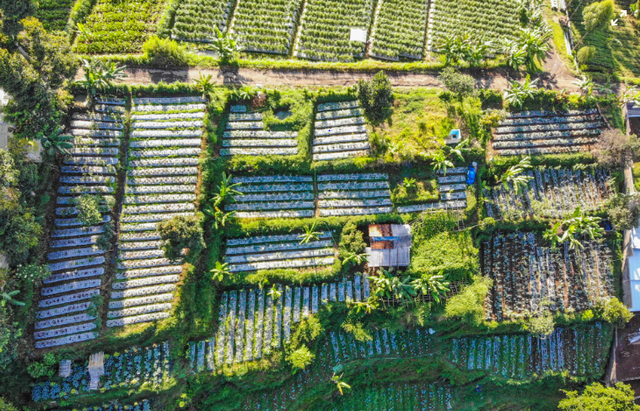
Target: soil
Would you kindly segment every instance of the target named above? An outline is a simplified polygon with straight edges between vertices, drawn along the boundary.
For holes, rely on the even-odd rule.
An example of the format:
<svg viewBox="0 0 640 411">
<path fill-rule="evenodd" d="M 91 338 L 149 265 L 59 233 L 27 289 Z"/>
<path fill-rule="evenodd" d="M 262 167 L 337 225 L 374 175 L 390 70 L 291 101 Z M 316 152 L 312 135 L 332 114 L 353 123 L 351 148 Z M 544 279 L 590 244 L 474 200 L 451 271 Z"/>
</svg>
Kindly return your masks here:
<svg viewBox="0 0 640 411">
<path fill-rule="evenodd" d="M 640 344 L 630 344 L 627 335 L 640 331 L 640 316 L 636 314 L 624 328 L 618 330 L 617 339 L 617 344 L 615 350 L 616 372 L 616 379 L 619 381 L 640 380 Z M 636 397 L 640 396 L 640 390 L 636 389 Z M 635 384 L 638 389 L 640 385 Z"/>
</svg>

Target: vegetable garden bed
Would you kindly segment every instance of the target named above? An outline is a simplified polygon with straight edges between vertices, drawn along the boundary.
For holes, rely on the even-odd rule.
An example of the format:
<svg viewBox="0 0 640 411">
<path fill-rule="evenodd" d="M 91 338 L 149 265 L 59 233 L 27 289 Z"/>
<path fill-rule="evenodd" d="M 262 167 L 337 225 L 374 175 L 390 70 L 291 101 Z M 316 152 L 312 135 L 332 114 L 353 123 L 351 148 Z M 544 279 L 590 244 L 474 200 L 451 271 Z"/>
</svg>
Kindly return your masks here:
<svg viewBox="0 0 640 411">
<path fill-rule="evenodd" d="M 173 38 L 181 40 L 199 42 L 211 42 L 216 35 L 216 27 L 222 32 L 226 31 L 231 12 L 234 2 L 231 0 L 182 0 L 179 5 L 176 11 L 174 25 L 171 32 Z"/>
<path fill-rule="evenodd" d="M 347 101 L 338 103 L 323 103 L 318 105 L 314 130 L 312 157 L 314 161 L 333 160 L 368 155 L 370 147 L 363 110 L 359 106 L 359 101 Z"/>
<path fill-rule="evenodd" d="M 426 34 L 427 19 L 429 0 L 381 0 L 372 31 L 372 44 L 369 56 L 386 60 L 397 61 L 401 58 L 406 58 L 419 60 L 423 58 Z"/>
</svg>

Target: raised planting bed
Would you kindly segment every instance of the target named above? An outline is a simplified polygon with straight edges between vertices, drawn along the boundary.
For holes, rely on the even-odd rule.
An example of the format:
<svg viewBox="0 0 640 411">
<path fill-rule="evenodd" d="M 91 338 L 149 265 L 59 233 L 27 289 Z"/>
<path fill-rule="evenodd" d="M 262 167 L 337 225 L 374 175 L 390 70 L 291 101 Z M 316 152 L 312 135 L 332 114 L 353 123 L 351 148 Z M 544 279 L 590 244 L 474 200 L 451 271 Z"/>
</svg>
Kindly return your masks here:
<svg viewBox="0 0 640 411">
<path fill-rule="evenodd" d="M 372 173 L 370 174 L 346 174 L 324 175 L 318 176 L 318 204 L 320 216 L 340 216 L 391 213 L 392 207 L 387 174 Z"/>
</svg>

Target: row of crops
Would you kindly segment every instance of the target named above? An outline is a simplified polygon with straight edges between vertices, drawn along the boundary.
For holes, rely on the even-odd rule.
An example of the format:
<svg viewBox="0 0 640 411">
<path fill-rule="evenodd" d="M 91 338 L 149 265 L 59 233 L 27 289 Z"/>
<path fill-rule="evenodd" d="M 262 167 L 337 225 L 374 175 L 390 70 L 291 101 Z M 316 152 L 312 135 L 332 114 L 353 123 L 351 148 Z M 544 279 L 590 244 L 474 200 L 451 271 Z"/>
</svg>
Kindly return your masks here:
<svg viewBox="0 0 640 411">
<path fill-rule="evenodd" d="M 496 154 L 508 156 L 516 155 L 555 154 L 589 150 L 597 141 L 604 123 L 597 110 L 576 111 L 572 110 L 565 112 L 543 112 L 537 111 L 513 113 L 503 120 L 495 130 L 492 142 L 492 148 Z"/>
<path fill-rule="evenodd" d="M 166 342 L 144 347 L 131 347 L 120 353 L 105 354 L 104 367 L 104 374 L 99 385 L 100 391 L 105 391 L 126 388 L 133 388 L 144 385 L 150 388 L 158 388 L 173 378 L 172 372 L 173 368 L 170 357 L 170 344 Z M 82 365 L 72 365 L 70 376 L 54 381 L 48 381 L 35 384 L 32 388 L 32 400 L 36 402 L 63 399 L 78 395 L 90 393 L 90 376 L 87 364 Z"/>
<path fill-rule="evenodd" d="M 318 104 L 314 132 L 312 152 L 313 161 L 333 160 L 367 155 L 370 149 L 364 114 L 358 101 L 344 101 Z"/>
<path fill-rule="evenodd" d="M 182 0 L 177 7 L 171 34 L 173 38 L 181 40 L 197 42 L 210 42 L 216 34 L 216 28 L 223 32 L 227 31 L 227 24 L 234 2 L 231 0 Z"/>
<path fill-rule="evenodd" d="M 293 131 L 277 131 L 265 130 L 265 126 L 263 122 L 263 114 L 258 112 L 247 112 L 247 107 L 243 105 L 235 105 L 230 107 L 226 129 L 223 133 L 222 146 L 220 153 L 222 156 L 245 155 L 257 156 L 260 155 L 294 155 L 298 154 L 298 149 L 297 132 Z"/>
<path fill-rule="evenodd" d="M 524 335 L 508 335 L 484 337 L 466 337 L 452 340 L 448 358 L 453 363 L 464 369 L 471 370 L 481 370 L 507 378 L 525 380 L 550 371 L 559 372 L 566 371 L 575 376 L 596 378 L 602 375 L 608 353 L 611 330 L 600 322 L 596 323 L 572 328 L 556 328 L 551 335 L 545 338 L 535 337 L 530 334 Z"/>
<path fill-rule="evenodd" d="M 125 405 L 114 403 L 97 406 L 82 407 L 82 411 L 153 411 L 152 402 L 149 400 L 143 400 L 129 405 Z M 73 409 L 59 409 L 53 411 L 79 411 L 75 408 Z"/>
<path fill-rule="evenodd" d="M 429 0 L 380 0 L 372 31 L 372 43 L 370 53 L 371 57 L 394 61 L 398 61 L 401 57 L 422 60 L 425 43 Z"/>
<path fill-rule="evenodd" d="M 323 305 L 329 302 L 363 301 L 370 297 L 369 281 L 365 276 L 355 275 L 353 279 L 340 282 L 325 283 L 320 285 L 291 287 L 278 285 L 276 294 L 260 289 L 236 290 L 224 292 L 221 299 L 218 321 L 219 326 L 215 336 L 206 340 L 190 343 L 188 354 L 193 372 L 200 372 L 206 370 L 213 371 L 220 368 L 225 364 L 229 365 L 259 359 L 282 346 L 283 342 L 289 342 L 292 326 L 312 314 L 316 314 Z"/>
<path fill-rule="evenodd" d="M 511 317 L 516 314 L 531 312 L 539 312 L 546 307 L 553 311 L 564 311 L 570 309 L 580 311 L 589 309 L 598 299 L 614 295 L 613 278 L 613 260 L 612 253 L 606 245 L 597 241 L 585 241 L 582 248 L 570 249 L 568 243 L 561 244 L 557 249 L 538 245 L 533 233 L 523 233 L 517 232 L 504 235 L 497 235 L 482 245 L 482 264 L 484 274 L 494 281 L 486 303 L 488 317 L 499 320 Z"/>
<path fill-rule="evenodd" d="M 537 168 L 526 173 L 529 178 L 528 184 L 518 190 L 511 184 L 506 188 L 502 185 L 490 188 L 484 190 L 486 211 L 488 216 L 498 219 L 514 219 L 532 216 L 540 216 L 558 218 L 572 214 L 577 207 L 584 211 L 592 212 L 601 208 L 609 198 L 615 195 L 615 185 L 608 171 L 597 168 L 592 168 L 584 170 L 563 168 L 557 169 Z"/>
<path fill-rule="evenodd" d="M 76 0 L 39 0 L 35 17 L 40 20 L 47 31 L 61 31 L 65 29 L 72 8 Z"/>
<path fill-rule="evenodd" d="M 98 246 L 100 236 L 110 229 L 112 208 L 114 203 L 116 169 L 123 126 L 121 116 L 123 101 L 112 101 L 107 104 L 100 104 L 96 107 L 99 112 L 83 114 L 75 113 L 72 118 L 70 133 L 73 138 L 73 147 L 69 151 L 70 155 L 61 168 L 55 214 L 54 228 L 51 234 L 47 258 L 52 275 L 44 280 L 37 312 L 34 335 L 36 348 L 46 348 L 90 340 L 97 337 L 96 308 L 91 300 L 99 295 L 106 262 L 105 245 Z M 78 201 L 97 201 L 101 215 L 89 225 L 78 217 Z"/>
<path fill-rule="evenodd" d="M 129 53 L 139 53 L 143 44 L 156 30 L 156 24 L 163 10 L 164 0 L 97 0 L 90 14 L 87 18 L 85 24 L 86 29 L 77 35 L 76 49 L 77 53 L 100 54 Z"/>
<path fill-rule="evenodd" d="M 170 98 L 134 98 L 131 113 L 131 131 L 128 154 L 127 174 L 121 219 L 116 280 L 112 285 L 107 324 L 108 328 L 161 319 L 169 317 L 175 290 L 182 271 L 181 262 L 168 260 L 160 248 L 160 237 L 156 229 L 157 223 L 179 216 L 192 216 L 195 212 L 196 188 L 202 140 L 205 100 L 198 97 L 174 97 Z"/>
</svg>

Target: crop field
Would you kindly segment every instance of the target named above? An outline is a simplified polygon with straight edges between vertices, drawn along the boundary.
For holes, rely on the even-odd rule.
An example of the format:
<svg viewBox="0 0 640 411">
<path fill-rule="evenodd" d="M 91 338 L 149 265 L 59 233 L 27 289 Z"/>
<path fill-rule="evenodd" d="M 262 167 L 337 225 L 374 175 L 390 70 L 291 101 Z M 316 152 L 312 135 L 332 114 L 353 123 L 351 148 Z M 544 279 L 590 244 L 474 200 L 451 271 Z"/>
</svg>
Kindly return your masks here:
<svg viewBox="0 0 640 411">
<path fill-rule="evenodd" d="M 423 58 L 425 43 L 428 8 L 429 0 L 381 0 L 378 13 L 375 17 L 372 35 L 372 43 L 370 55 L 372 57 L 394 61 L 398 61 L 400 57 L 419 60 Z"/>
<path fill-rule="evenodd" d="M 172 37 L 180 40 L 202 42 L 208 42 L 216 34 L 215 27 L 224 33 L 227 29 L 233 3 L 231 0 L 184 0 L 180 2 L 176 11 L 174 23 L 172 30 Z"/>
<path fill-rule="evenodd" d="M 240 0 L 235 10 L 231 30 L 238 38 L 243 50 L 251 52 L 269 53 L 289 55 L 292 46 L 297 22 L 303 0 Z"/>
<path fill-rule="evenodd" d="M 39 0 L 36 16 L 43 24 L 46 30 L 51 31 L 61 31 L 65 29 L 72 8 L 76 0 Z"/>
<path fill-rule="evenodd" d="M 492 290 L 486 303 L 489 317 L 501 320 L 526 311 L 537 312 L 546 306 L 553 311 L 565 311 L 569 309 L 582 311 L 588 309 L 600 298 L 613 295 L 613 269 L 612 254 L 606 245 L 596 241 L 584 241 L 583 248 L 570 249 L 566 242 L 557 250 L 537 245 L 534 233 L 517 233 L 506 235 L 497 235 L 490 241 L 483 244 L 483 272 L 494 281 Z"/>
<path fill-rule="evenodd" d="M 350 29 L 355 28 L 368 32 L 371 23 L 374 5 L 372 0 L 356 0 L 346 3 L 336 0 L 307 0 L 302 16 L 300 36 L 299 34 L 295 56 L 312 60 L 335 61 L 351 61 L 365 57 L 365 44 L 357 41 L 350 41 Z"/>
<path fill-rule="evenodd" d="M 98 0 L 86 20 L 86 33 L 78 35 L 76 42 L 76 49 L 77 53 L 95 54 L 138 53 L 142 52 L 142 45 L 156 29 L 156 24 L 160 16 L 162 9 L 165 0 L 136 0 L 132 1 L 110 0 Z"/>
</svg>

